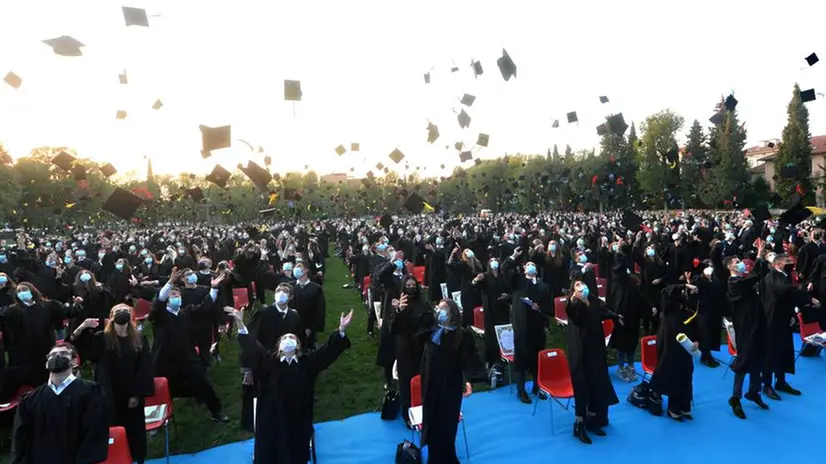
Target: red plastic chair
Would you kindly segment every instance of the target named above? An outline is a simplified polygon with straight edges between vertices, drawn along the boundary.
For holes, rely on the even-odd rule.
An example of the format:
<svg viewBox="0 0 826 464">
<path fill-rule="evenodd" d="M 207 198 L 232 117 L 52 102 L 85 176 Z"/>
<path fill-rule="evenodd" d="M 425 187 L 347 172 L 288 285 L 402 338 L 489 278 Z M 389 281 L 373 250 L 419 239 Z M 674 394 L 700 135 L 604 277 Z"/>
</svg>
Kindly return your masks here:
<svg viewBox="0 0 826 464">
<path fill-rule="evenodd" d="M 593 271 L 596 278 L 599 278 L 600 274 L 600 269 L 599 264 L 592 264 Z"/>
<path fill-rule="evenodd" d="M 801 313 L 799 311 L 796 315 L 800 326 L 800 330 L 799 334 L 802 344 L 801 350 L 797 354 L 795 361 L 799 358 L 802 352 L 802 348 L 808 345 L 824 348 L 823 344 L 812 343 L 806 340 L 807 337 L 821 333 L 819 322 L 804 323 Z"/>
<path fill-rule="evenodd" d="M 473 331 L 480 335 L 484 335 L 485 330 L 484 317 L 484 310 L 482 306 L 474 307 L 473 314 Z"/>
<path fill-rule="evenodd" d="M 415 266 L 412 273 L 417 282 L 421 285 L 424 285 L 425 266 Z"/>
<path fill-rule="evenodd" d="M 148 423 L 146 423 L 146 431 L 151 432 L 164 426 L 165 438 L 165 454 L 167 463 L 169 463 L 169 422 L 173 420 L 173 403 L 169 388 L 169 384 L 167 379 L 163 377 L 154 377 L 155 395 L 145 398 L 145 407 L 166 405 L 166 410 L 164 415 L 160 420 Z"/>
<path fill-rule="evenodd" d="M 568 299 L 565 297 L 558 297 L 554 299 L 554 312 L 555 318 L 557 322 L 560 326 L 567 326 L 568 322 L 566 307 Z"/>
<path fill-rule="evenodd" d="M 0 413 L 14 410 L 18 405 L 23 395 L 33 390 L 33 387 L 27 386 L 21 386 L 18 390 L 17 394 L 11 399 L 9 403 L 3 406 L 0 406 Z"/>
<path fill-rule="evenodd" d="M 514 354 L 506 355 L 503 351 L 500 345 L 499 351 L 501 360 L 507 365 L 507 369 L 508 377 L 507 379 L 509 388 L 509 392 L 512 392 L 512 382 L 513 376 L 512 369 L 514 361 Z"/>
<path fill-rule="evenodd" d="M 371 282 L 371 277 L 366 275 L 363 279 L 362 288 L 361 287 L 363 299 L 365 299 L 366 300 L 370 286 Z"/>
<path fill-rule="evenodd" d="M 607 296 L 607 279 L 601 278 L 597 278 L 596 280 L 598 297 L 602 298 L 606 298 Z"/>
<path fill-rule="evenodd" d="M 151 311 L 151 302 L 148 300 L 140 298 L 141 299 L 137 299 L 133 315 L 134 320 L 138 321 L 142 321 L 147 319 Z"/>
<path fill-rule="evenodd" d="M 738 355 L 730 336 L 727 331 L 726 335 L 728 352 L 732 359 L 728 363 L 726 371 L 724 373 L 723 380 L 727 376 L 727 372 L 731 370 L 731 365 L 734 361 L 734 359 Z"/>
<path fill-rule="evenodd" d="M 235 309 L 241 309 L 249 304 L 249 293 L 247 288 L 233 288 L 233 298 L 235 306 Z"/>
<path fill-rule="evenodd" d="M 108 455 L 106 461 L 102 464 L 133 464 L 125 429 L 119 426 L 109 428 L 109 440 Z"/>
<path fill-rule="evenodd" d="M 406 274 L 411 275 L 415 274 L 414 273 L 414 267 L 412 263 L 411 262 L 407 262 L 405 268 L 405 270 Z"/>
<path fill-rule="evenodd" d="M 610 319 L 602 320 L 603 330 L 606 346 L 608 346 L 614 327 L 614 321 Z"/>
<path fill-rule="evenodd" d="M 539 390 L 549 396 L 563 408 L 567 411 L 569 408 L 574 395 L 569 365 L 564 351 L 560 349 L 547 349 L 540 351 L 538 358 L 538 370 L 537 379 Z M 552 434 L 554 433 L 554 428 L 553 405 L 550 403 L 550 414 L 551 418 Z M 537 401 L 534 408 L 533 415 L 535 415 L 539 402 Z M 567 399 L 567 403 L 563 405 L 560 399 Z"/>
<path fill-rule="evenodd" d="M 421 374 L 412 377 L 410 383 L 410 400 L 411 408 L 422 406 Z M 458 420 L 462 426 L 466 455 L 469 460 L 469 451 L 463 414 L 460 411 Z M 415 433 L 421 431 L 421 426 L 413 426 L 413 437 L 415 442 Z"/>
<path fill-rule="evenodd" d="M 657 336 L 646 336 L 641 338 L 640 342 L 641 346 L 641 363 L 644 371 L 643 380 L 648 376 L 652 375 L 656 367 L 658 361 L 657 346 Z"/>
</svg>

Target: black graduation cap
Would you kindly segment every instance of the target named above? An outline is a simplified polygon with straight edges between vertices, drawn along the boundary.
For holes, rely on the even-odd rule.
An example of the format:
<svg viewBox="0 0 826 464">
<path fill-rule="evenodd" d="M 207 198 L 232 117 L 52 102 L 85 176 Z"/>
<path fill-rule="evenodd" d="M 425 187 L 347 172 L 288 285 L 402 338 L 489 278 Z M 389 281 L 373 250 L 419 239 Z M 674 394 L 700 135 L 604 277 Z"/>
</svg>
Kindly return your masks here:
<svg viewBox="0 0 826 464">
<path fill-rule="evenodd" d="M 806 61 L 809 66 L 813 66 L 815 64 L 820 60 L 816 54 L 817 53 L 813 53 L 811 54 L 805 58 Z"/>
<path fill-rule="evenodd" d="M 207 158 L 211 156 L 211 151 L 221 149 L 227 148 L 231 146 L 231 126 L 229 125 L 217 127 L 210 127 L 203 125 L 199 125 L 202 135 L 202 157 Z"/>
<path fill-rule="evenodd" d="M 600 96 L 599 99 L 602 104 L 608 103 L 609 101 L 608 97 L 606 96 Z"/>
<path fill-rule="evenodd" d="M 127 116 L 127 111 L 123 110 L 118 110 L 116 113 L 116 119 L 121 120 L 125 119 Z"/>
<path fill-rule="evenodd" d="M 284 80 L 284 97 L 286 101 L 301 101 L 303 95 L 301 90 L 300 81 L 292 80 Z"/>
<path fill-rule="evenodd" d="M 351 143 L 351 151 L 359 151 L 360 147 L 359 143 Z"/>
<path fill-rule="evenodd" d="M 798 199 L 793 206 L 781 214 L 777 220 L 781 223 L 795 226 L 812 215 L 812 211 L 803 206 L 802 200 Z"/>
<path fill-rule="evenodd" d="M 457 118 L 461 128 L 465 128 L 469 127 L 471 121 L 471 117 L 462 109 L 460 113 Z"/>
<path fill-rule="evenodd" d="M 456 142 L 454 145 L 454 150 L 455 148 L 458 152 L 459 151 L 463 148 L 463 142 L 459 141 L 461 142 Z"/>
<path fill-rule="evenodd" d="M 461 152 L 459 158 L 460 158 L 460 162 L 466 162 L 472 159 L 473 157 L 471 152 L 469 151 L 464 151 L 466 152 Z"/>
<path fill-rule="evenodd" d="M 153 110 L 158 110 L 163 107 L 164 104 L 163 103 L 160 99 L 157 99 L 153 105 L 153 107 L 152 105 Z"/>
<path fill-rule="evenodd" d="M 146 11 L 143 9 L 131 7 L 122 7 L 123 12 L 126 26 L 132 26 L 134 25 L 138 26 L 149 27 L 148 17 Z"/>
<path fill-rule="evenodd" d="M 482 164 L 482 160 L 477 158 L 477 159 L 474 160 L 474 164 L 477 166 L 481 165 Z M 475 178 L 475 174 L 471 176 Z"/>
<path fill-rule="evenodd" d="M 471 107 L 475 101 L 476 97 L 473 95 L 465 93 L 461 100 L 461 104 L 465 105 L 466 106 Z"/>
<path fill-rule="evenodd" d="M 567 119 L 568 123 L 571 123 L 578 122 L 577 113 L 575 112 L 571 112 L 567 113 Z"/>
<path fill-rule="evenodd" d="M 721 111 L 713 115 L 709 120 L 713 125 L 718 125 L 722 124 L 725 118 L 725 111 Z"/>
<path fill-rule="evenodd" d="M 481 63 L 478 61 L 474 61 L 473 60 L 472 65 L 474 72 L 474 76 L 478 78 L 478 76 L 482 75 L 484 71 L 483 70 Z"/>
<path fill-rule="evenodd" d="M 439 137 L 440 136 L 438 128 L 439 127 L 434 124 L 429 122 L 428 125 L 427 129 L 428 133 L 427 141 L 430 143 L 434 143 Z"/>
<path fill-rule="evenodd" d="M 346 149 L 343 145 L 339 145 L 339 146 L 335 148 L 335 152 L 340 156 L 346 153 Z"/>
<path fill-rule="evenodd" d="M 128 84 L 128 77 L 126 72 L 124 69 L 124 72 L 118 75 L 118 79 L 120 84 Z"/>
<path fill-rule="evenodd" d="M 677 162 L 679 158 L 679 147 L 675 144 L 665 155 L 666 160 L 669 164 L 673 164 Z"/>
<path fill-rule="evenodd" d="M 790 163 L 789 165 L 783 166 L 780 169 L 780 176 L 783 178 L 796 178 L 798 173 L 798 167 L 795 165 Z"/>
<path fill-rule="evenodd" d="M 386 229 L 390 227 L 389 226 L 393 224 L 393 220 L 391 216 L 389 214 L 385 213 L 385 214 L 381 216 L 379 223 Z"/>
<path fill-rule="evenodd" d="M 404 204 L 404 207 L 412 213 L 415 214 L 421 214 L 425 207 L 423 198 L 417 193 L 413 192 L 407 199 Z"/>
<path fill-rule="evenodd" d="M 87 180 L 87 172 L 86 167 L 80 164 L 75 164 L 73 168 L 72 167 L 72 172 L 74 180 L 78 182 Z"/>
<path fill-rule="evenodd" d="M 624 211 L 621 222 L 622 226 L 628 230 L 634 232 L 640 231 L 643 222 L 642 218 L 632 211 Z"/>
<path fill-rule="evenodd" d="M 397 148 L 393 150 L 389 156 L 389 158 L 397 164 L 403 159 L 404 159 L 405 155 Z"/>
<path fill-rule="evenodd" d="M 61 169 L 65 171 L 69 171 L 71 170 L 76 159 L 68 153 L 62 151 L 50 161 Z"/>
<path fill-rule="evenodd" d="M 250 160 L 247 163 L 246 169 L 244 171 L 253 183 L 262 190 L 267 190 L 266 186 L 272 179 L 272 175 L 265 169 L 256 163 Z"/>
<path fill-rule="evenodd" d="M 201 203 L 204 199 L 203 189 L 196 187 L 195 188 L 187 189 L 186 192 L 193 201 L 197 203 Z"/>
<path fill-rule="evenodd" d="M 484 147 L 487 147 L 489 142 L 489 136 L 488 134 L 480 133 L 478 136 L 477 140 L 476 145 Z"/>
<path fill-rule="evenodd" d="M 763 222 L 772 218 L 772 216 L 768 209 L 765 205 L 763 205 L 756 208 L 750 210 L 751 215 L 757 224 L 762 224 Z"/>
<path fill-rule="evenodd" d="M 724 104 L 726 110 L 730 111 L 734 111 L 738 103 L 738 102 L 735 97 L 731 94 L 725 99 Z"/>
<path fill-rule="evenodd" d="M 16 89 L 20 87 L 22 83 L 22 79 L 18 76 L 12 72 L 10 72 L 5 76 L 4 80 L 7 84 Z"/>
<path fill-rule="evenodd" d="M 124 189 L 118 187 L 105 202 L 102 206 L 102 209 L 111 213 L 123 219 L 127 220 L 131 219 L 136 211 L 140 206 L 142 202 L 141 198 Z"/>
<path fill-rule="evenodd" d="M 517 77 L 517 68 L 515 64 L 505 49 L 502 49 L 502 56 L 497 60 L 497 64 L 499 68 L 503 78 L 507 81 L 512 77 Z"/>
<path fill-rule="evenodd" d="M 376 164 L 376 169 L 380 171 L 384 169 L 385 166 L 380 162 Z"/>
<path fill-rule="evenodd" d="M 267 167 L 271 166 L 272 162 L 272 158 L 270 155 L 266 155 L 265 157 L 264 155 L 264 163 L 266 167 Z"/>
<path fill-rule="evenodd" d="M 101 172 L 104 176 L 108 178 L 117 173 L 116 169 L 111 163 L 107 163 L 99 168 Z"/>
<path fill-rule="evenodd" d="M 454 73 L 459 71 L 459 68 L 455 66 L 451 68 L 451 73 Z"/>
<path fill-rule="evenodd" d="M 430 72 L 428 72 L 424 74 L 424 79 L 426 84 L 429 84 L 430 82 Z"/>
<path fill-rule="evenodd" d="M 608 117 L 607 121 L 608 129 L 614 134 L 618 136 L 623 136 L 628 127 L 624 120 L 622 113 L 619 113 Z"/>
<path fill-rule="evenodd" d="M 71 57 L 82 56 L 82 51 L 79 49 L 85 46 L 84 44 L 69 36 L 61 36 L 53 39 L 43 40 L 42 42 L 52 48 L 54 53 L 61 56 Z"/>
<path fill-rule="evenodd" d="M 607 134 L 608 130 L 608 129 L 605 123 L 604 123 L 597 126 L 597 134 L 600 136 Z"/>
<path fill-rule="evenodd" d="M 385 174 L 389 173 L 389 168 L 387 167 L 386 166 L 383 170 L 383 171 Z M 409 166 L 404 167 L 407 169 L 408 167 Z"/>
<path fill-rule="evenodd" d="M 557 119 L 555 119 L 552 124 L 552 128 L 558 128 L 559 126 L 559 120 Z"/>
<path fill-rule="evenodd" d="M 206 180 L 213 183 L 221 188 L 226 188 L 227 183 L 231 176 L 231 173 L 220 165 L 216 165 L 210 174 L 206 176 Z"/>
<path fill-rule="evenodd" d="M 800 93 L 801 97 L 801 101 L 805 103 L 808 102 L 816 100 L 816 96 L 815 91 L 814 89 L 807 89 L 809 90 L 801 91 Z"/>
</svg>

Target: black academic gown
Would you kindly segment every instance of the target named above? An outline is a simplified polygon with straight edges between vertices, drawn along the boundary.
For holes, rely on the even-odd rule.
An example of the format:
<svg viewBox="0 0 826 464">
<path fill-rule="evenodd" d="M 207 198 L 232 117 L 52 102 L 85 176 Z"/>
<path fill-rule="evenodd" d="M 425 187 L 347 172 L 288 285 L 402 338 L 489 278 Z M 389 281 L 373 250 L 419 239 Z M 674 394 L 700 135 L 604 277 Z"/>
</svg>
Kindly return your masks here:
<svg viewBox="0 0 826 464">
<path fill-rule="evenodd" d="M 687 352 L 677 340 L 677 336 L 681 333 L 693 341 L 698 341 L 696 313 L 689 310 L 677 295 L 686 286 L 681 284 L 666 287 L 663 291 L 661 319 L 660 327 L 657 336 L 657 351 L 658 361 L 650 382 L 652 389 L 661 394 L 669 396 L 679 395 L 689 401 L 693 397 L 692 386 L 694 367 L 693 356 Z"/>
<path fill-rule="evenodd" d="M 393 338 L 394 351 L 397 363 L 399 386 L 399 391 L 401 395 L 401 411 L 407 411 L 410 406 L 410 382 L 413 377 L 420 374 L 421 359 L 424 347 L 418 334 L 434 325 L 434 310 L 418 296 L 414 297 L 409 296 L 406 309 L 401 311 L 391 310 L 385 321 Z"/>
<path fill-rule="evenodd" d="M 727 289 L 724 283 L 712 274 L 711 280 L 703 274 L 693 276 L 691 283 L 699 288 L 696 297 L 699 312 L 698 322 L 700 350 L 704 352 L 709 351 L 720 351 L 720 347 L 723 342 L 721 329 L 723 317 L 730 313 L 727 295 Z"/>
<path fill-rule="evenodd" d="M 301 333 L 297 334 L 302 343 L 307 346 L 307 337 L 303 330 L 310 329 L 313 335 L 311 335 L 313 342 L 315 339 L 315 334 L 323 332 L 325 327 L 326 311 L 326 300 L 324 296 L 323 288 L 315 282 L 308 281 L 304 286 L 296 282 L 293 287 L 293 299 L 291 304 L 299 314 L 302 325 L 302 329 Z"/>
<path fill-rule="evenodd" d="M 568 319 L 567 342 L 569 367 L 576 401 L 585 403 L 590 411 L 598 413 L 607 411 L 608 407 L 619 402 L 608 373 L 606 349 L 602 321 L 607 319 L 618 320 L 618 314 L 612 312 L 598 297 L 589 297 L 589 305 L 576 298 L 569 299 L 566 308 Z"/>
<path fill-rule="evenodd" d="M 795 288 L 790 278 L 779 272 L 773 270 L 764 277 L 761 298 L 766 317 L 767 336 L 765 340 L 767 369 L 774 373 L 783 373 L 794 374 L 795 368 L 795 360 L 792 323 L 796 316 L 794 307 L 802 308 L 811 302 L 811 298 L 806 291 Z"/>
<path fill-rule="evenodd" d="M 732 362 L 730 366 L 735 373 L 746 372 L 762 371 L 765 361 L 766 318 L 757 289 L 761 280 L 759 274 L 746 277 L 731 276 L 728 281 L 728 298 L 732 313 L 732 320 L 735 332 L 735 343 L 737 356 Z"/>
<path fill-rule="evenodd" d="M 384 321 L 394 309 L 392 305 L 392 300 L 400 298 L 402 291 L 402 275 L 395 273 L 395 266 L 391 261 L 386 261 L 374 277 L 382 288 L 382 293 L 381 316 Z M 389 326 L 383 323 L 379 336 L 379 348 L 377 353 L 376 364 L 386 368 L 391 368 L 396 358 L 393 339 Z M 369 310 L 373 311 L 372 306 Z"/>
<path fill-rule="evenodd" d="M 553 303 L 550 290 L 547 285 L 537 279 L 536 283 L 531 282 L 521 274 L 514 273 L 512 284 L 511 317 L 514 333 L 514 364 L 517 370 L 524 370 L 536 365 L 539 351 L 545 348 L 546 338 L 544 329 L 547 324 L 547 318 L 553 316 Z M 536 311 L 522 300 L 527 297 L 539 306 L 540 310 Z M 513 262 L 509 259 L 506 263 Z"/>
<path fill-rule="evenodd" d="M 313 433 L 314 389 L 318 374 L 332 364 L 350 345 L 350 340 L 336 331 L 330 335 L 327 342 L 309 354 L 300 356 L 297 362 L 288 363 L 281 360 L 247 335 L 239 334 L 238 339 L 243 351 L 243 356 L 250 360 L 256 381 L 259 382 L 256 420 L 254 458 L 256 463 L 306 464 L 310 460 L 309 443 Z"/>
<path fill-rule="evenodd" d="M 65 464 L 98 463 L 106 460 L 108 453 L 108 422 L 106 418 L 104 395 L 100 386 L 96 383 L 77 378 L 57 396 L 45 383 L 23 397 L 18 407 L 14 423 L 13 433 L 12 454 L 14 464 Z"/>
<path fill-rule="evenodd" d="M 509 273 L 499 270 L 495 276 L 492 271 L 484 273 L 484 279 L 476 283 L 482 295 L 485 332 L 484 336 L 485 348 L 485 361 L 491 365 L 498 363 L 500 359 L 500 352 L 495 330 L 495 325 L 502 325 L 510 323 L 511 290 L 510 286 L 512 277 Z"/>
<path fill-rule="evenodd" d="M 428 287 L 428 298 L 431 303 L 442 300 L 441 283 L 446 283 L 447 275 L 446 265 L 447 255 L 445 248 L 433 246 L 433 250 L 428 250 L 426 254 L 427 283 Z"/>
<path fill-rule="evenodd" d="M 461 295 L 461 305 L 463 309 L 462 316 L 463 325 L 468 326 L 472 325 L 474 308 L 482 305 L 482 300 L 481 295 L 477 288 L 472 283 L 474 278 L 484 270 L 481 267 L 474 269 L 473 265 L 469 262 L 464 261 L 459 258 L 455 258 L 454 260 L 448 263 L 448 268 L 452 270 L 459 278 Z"/>
<path fill-rule="evenodd" d="M 615 324 L 609 342 L 610 347 L 624 353 L 634 353 L 639 342 L 640 334 L 640 324 L 643 314 L 650 314 L 652 306 L 645 297 L 636 281 L 628 274 L 626 265 L 621 262 L 616 262 L 612 272 L 612 284 L 609 288 L 608 301 L 613 312 L 623 316 L 624 325 Z"/>
</svg>

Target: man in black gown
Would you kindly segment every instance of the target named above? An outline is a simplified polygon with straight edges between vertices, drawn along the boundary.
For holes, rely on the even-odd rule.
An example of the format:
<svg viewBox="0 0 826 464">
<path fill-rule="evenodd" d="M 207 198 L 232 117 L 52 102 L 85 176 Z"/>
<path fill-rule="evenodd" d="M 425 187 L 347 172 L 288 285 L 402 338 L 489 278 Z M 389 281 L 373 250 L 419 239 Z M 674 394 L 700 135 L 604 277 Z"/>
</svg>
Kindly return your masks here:
<svg viewBox="0 0 826 464">
<path fill-rule="evenodd" d="M 16 464 L 55 464 L 96 463 L 106 461 L 108 453 L 108 422 L 106 416 L 104 395 L 99 385 L 93 382 L 77 378 L 71 373 L 77 351 L 70 344 L 57 344 L 48 354 L 46 365 L 49 372 L 49 381 L 23 397 L 18 407 L 14 423 L 13 436 L 12 462 Z"/>
</svg>

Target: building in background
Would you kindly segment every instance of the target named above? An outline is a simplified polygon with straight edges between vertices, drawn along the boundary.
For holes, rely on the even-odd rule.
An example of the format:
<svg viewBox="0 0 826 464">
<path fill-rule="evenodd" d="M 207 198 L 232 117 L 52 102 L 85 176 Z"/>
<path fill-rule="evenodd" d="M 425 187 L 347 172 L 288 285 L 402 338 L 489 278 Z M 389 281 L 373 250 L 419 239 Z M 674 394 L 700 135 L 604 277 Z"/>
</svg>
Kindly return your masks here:
<svg viewBox="0 0 826 464">
<path fill-rule="evenodd" d="M 773 191 L 777 172 L 775 161 L 779 149 L 780 139 L 766 140 L 760 145 L 746 149 L 745 155 L 749 166 L 752 182 L 759 177 L 765 179 Z M 817 188 L 817 205 L 823 205 L 823 189 L 822 185 L 826 172 L 826 135 L 811 137 L 810 142 L 812 146 L 811 178 L 812 182 Z"/>
</svg>

